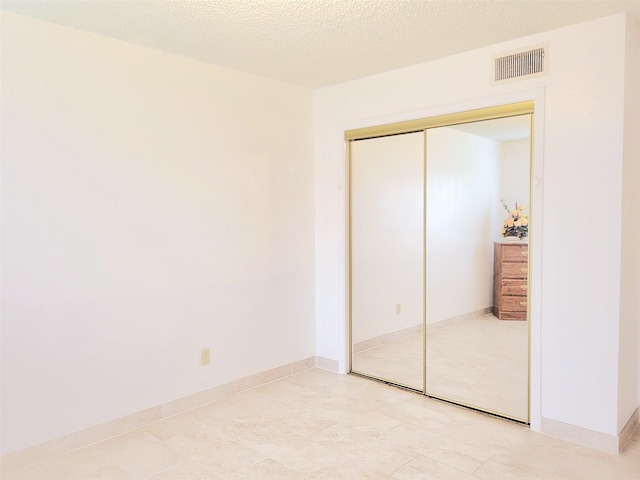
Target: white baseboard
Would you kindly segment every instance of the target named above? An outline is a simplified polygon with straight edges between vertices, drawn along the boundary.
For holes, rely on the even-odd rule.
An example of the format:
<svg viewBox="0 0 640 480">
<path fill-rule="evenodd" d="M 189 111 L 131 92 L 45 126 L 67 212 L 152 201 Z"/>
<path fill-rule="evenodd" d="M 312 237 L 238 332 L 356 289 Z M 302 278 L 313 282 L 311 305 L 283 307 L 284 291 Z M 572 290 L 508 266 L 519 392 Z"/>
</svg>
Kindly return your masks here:
<svg viewBox="0 0 640 480">
<path fill-rule="evenodd" d="M 619 443 L 618 444 L 618 451 L 622 452 L 640 425 L 640 406 L 638 406 L 634 412 L 628 420 L 618 436 Z"/>
<path fill-rule="evenodd" d="M 640 419 L 640 407 L 638 407 L 628 420 L 619 434 L 617 435 L 608 434 L 573 425 L 547 418 L 542 418 L 539 432 L 551 436 L 565 440 L 609 453 L 618 454 L 622 451 L 638 427 Z"/>
<path fill-rule="evenodd" d="M 316 357 L 316 366 L 321 369 L 333 372 L 334 373 L 339 373 L 339 362 L 336 360 L 332 360 L 322 357 Z"/>
<path fill-rule="evenodd" d="M 427 334 L 449 326 L 455 325 L 463 322 L 472 318 L 482 316 L 487 314 L 492 313 L 494 307 L 491 306 L 464 314 L 427 324 Z"/>
<path fill-rule="evenodd" d="M 320 357 L 309 357 L 309 358 L 249 376 L 159 405 L 122 417 L 30 447 L 0 457 L 0 472 L 6 473 L 42 462 L 47 459 L 133 430 L 163 419 L 230 396 L 237 393 L 316 367 L 338 373 L 338 362 Z"/>
<path fill-rule="evenodd" d="M 353 348 L 353 353 L 359 353 L 385 344 L 392 343 L 399 340 L 422 332 L 423 330 L 422 324 L 420 324 L 381 335 L 369 339 L 354 343 Z"/>
<path fill-rule="evenodd" d="M 419 324 L 413 326 L 374 337 L 369 339 L 354 343 L 353 348 L 353 353 L 359 353 L 388 343 L 392 343 L 406 337 L 422 333 L 423 331 L 423 325 Z M 428 333 L 453 325 L 458 324 L 469 319 L 487 314 L 492 312 L 493 307 L 487 307 L 475 311 L 427 324 L 427 333 Z"/>
</svg>

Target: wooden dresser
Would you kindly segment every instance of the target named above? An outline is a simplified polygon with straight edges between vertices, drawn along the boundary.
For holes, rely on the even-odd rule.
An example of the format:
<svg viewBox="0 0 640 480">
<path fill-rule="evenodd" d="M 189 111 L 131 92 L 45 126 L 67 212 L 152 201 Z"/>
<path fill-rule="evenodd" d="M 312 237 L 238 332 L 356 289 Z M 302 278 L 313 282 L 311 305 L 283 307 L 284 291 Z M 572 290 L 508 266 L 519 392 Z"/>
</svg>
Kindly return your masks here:
<svg viewBox="0 0 640 480">
<path fill-rule="evenodd" d="M 512 242 L 504 241 L 502 242 L 494 242 L 494 278 L 493 301 L 493 313 L 499 320 L 527 320 L 528 270 L 528 243 L 520 241 Z"/>
</svg>

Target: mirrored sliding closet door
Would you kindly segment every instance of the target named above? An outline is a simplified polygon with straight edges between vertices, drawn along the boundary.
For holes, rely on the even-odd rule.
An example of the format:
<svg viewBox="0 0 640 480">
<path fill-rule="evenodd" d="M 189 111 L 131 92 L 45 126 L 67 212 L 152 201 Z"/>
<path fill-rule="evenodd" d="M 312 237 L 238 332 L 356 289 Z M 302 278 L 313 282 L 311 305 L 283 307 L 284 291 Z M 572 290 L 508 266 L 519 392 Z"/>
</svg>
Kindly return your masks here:
<svg viewBox="0 0 640 480">
<path fill-rule="evenodd" d="M 429 119 L 385 126 L 354 134 L 349 143 L 350 193 L 350 267 L 349 271 L 351 358 L 351 372 L 412 389 L 427 395 L 528 423 L 529 387 L 529 330 L 528 326 L 529 254 L 528 246 L 532 104 L 511 106 Z"/>
<path fill-rule="evenodd" d="M 530 141 L 530 115 L 525 115 L 428 129 L 426 139 L 427 157 L 427 212 L 426 219 L 427 255 L 426 394 L 523 421 L 528 421 L 528 331 L 527 312 L 528 242 L 522 239 L 505 240 L 502 234 L 505 220 L 517 209 L 518 234 L 528 233 Z M 508 248 L 508 273 L 497 258 L 503 256 Z M 508 303 L 509 312 L 496 313 L 500 301 Z"/>
<path fill-rule="evenodd" d="M 351 206 L 351 299 L 352 371 L 422 391 L 424 387 L 423 303 L 424 281 L 424 167 L 423 132 L 353 141 L 350 146 Z"/>
</svg>

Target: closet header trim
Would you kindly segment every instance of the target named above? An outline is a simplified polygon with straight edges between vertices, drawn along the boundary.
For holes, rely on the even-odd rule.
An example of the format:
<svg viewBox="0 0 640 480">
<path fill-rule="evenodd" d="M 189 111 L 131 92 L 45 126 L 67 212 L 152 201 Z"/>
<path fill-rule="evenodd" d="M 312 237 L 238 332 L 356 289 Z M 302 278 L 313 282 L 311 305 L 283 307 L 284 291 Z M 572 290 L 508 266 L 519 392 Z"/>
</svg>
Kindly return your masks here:
<svg viewBox="0 0 640 480">
<path fill-rule="evenodd" d="M 534 110 L 534 101 L 528 101 L 511 104 L 453 113 L 431 117 L 405 121 L 383 125 L 378 125 L 345 131 L 345 140 L 349 141 L 408 133 L 416 132 L 431 128 L 474 122 L 499 118 L 528 114 L 532 114 Z"/>
</svg>

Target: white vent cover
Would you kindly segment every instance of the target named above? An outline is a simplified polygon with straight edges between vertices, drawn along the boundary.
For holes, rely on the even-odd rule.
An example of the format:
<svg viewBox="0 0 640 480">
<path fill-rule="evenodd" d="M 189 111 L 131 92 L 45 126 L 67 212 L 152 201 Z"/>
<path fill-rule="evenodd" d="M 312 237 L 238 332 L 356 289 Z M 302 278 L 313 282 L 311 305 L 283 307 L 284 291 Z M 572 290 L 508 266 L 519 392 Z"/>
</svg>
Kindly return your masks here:
<svg viewBox="0 0 640 480">
<path fill-rule="evenodd" d="M 506 81 L 512 81 L 520 79 L 528 79 L 547 74 L 547 59 L 548 45 L 541 45 L 539 46 L 531 47 L 506 54 L 497 55 L 493 57 L 493 79 L 493 83 L 502 83 Z"/>
</svg>

